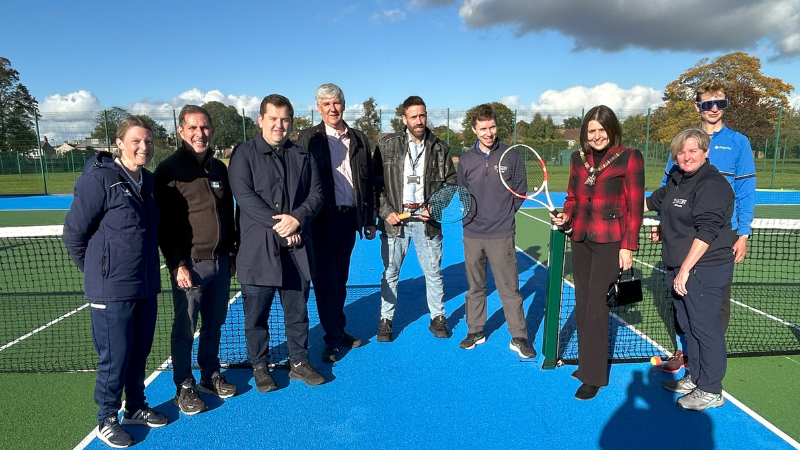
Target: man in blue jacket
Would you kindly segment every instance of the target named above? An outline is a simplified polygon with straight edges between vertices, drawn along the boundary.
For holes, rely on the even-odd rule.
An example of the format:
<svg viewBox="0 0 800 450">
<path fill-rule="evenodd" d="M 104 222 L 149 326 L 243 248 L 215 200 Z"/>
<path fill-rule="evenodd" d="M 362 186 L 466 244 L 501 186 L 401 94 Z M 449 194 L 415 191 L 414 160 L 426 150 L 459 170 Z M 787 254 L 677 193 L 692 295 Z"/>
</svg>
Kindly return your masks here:
<svg viewBox="0 0 800 450">
<path fill-rule="evenodd" d="M 273 391 L 278 388 L 268 370 L 269 356 L 269 339 L 268 318 L 275 291 L 279 292 L 284 313 L 287 341 L 290 357 L 290 378 L 304 381 L 312 386 L 324 383 L 325 379 L 308 361 L 308 339 L 309 323 L 307 307 L 310 280 L 314 274 L 313 252 L 310 224 L 321 208 L 323 201 L 321 185 L 315 158 L 307 151 L 288 140 L 293 124 L 293 107 L 286 97 L 273 93 L 262 100 L 258 117 L 261 134 L 237 147 L 232 155 L 229 170 L 231 188 L 240 211 L 240 244 L 237 260 L 238 279 L 242 284 L 246 347 L 248 358 L 253 366 L 256 387 L 261 392 Z"/>
<path fill-rule="evenodd" d="M 700 116 L 702 130 L 708 134 L 711 139 L 708 157 L 710 161 L 729 182 L 735 193 L 734 210 L 732 220 L 733 251 L 736 265 L 745 259 L 747 249 L 747 241 L 751 231 L 751 224 L 754 214 L 756 184 L 754 158 L 748 138 L 742 134 L 726 127 L 722 119 L 729 102 L 726 96 L 724 83 L 716 79 L 710 79 L 703 82 L 697 87 L 695 107 Z M 662 367 L 665 372 L 676 373 L 684 366 L 688 366 L 688 357 L 679 349 Z M 720 315 L 723 331 L 727 330 L 730 318 L 731 284 L 725 287 Z M 679 167 L 669 158 L 661 186 L 665 185 L 671 174 Z M 682 331 L 676 322 L 681 348 L 686 349 Z"/>
</svg>

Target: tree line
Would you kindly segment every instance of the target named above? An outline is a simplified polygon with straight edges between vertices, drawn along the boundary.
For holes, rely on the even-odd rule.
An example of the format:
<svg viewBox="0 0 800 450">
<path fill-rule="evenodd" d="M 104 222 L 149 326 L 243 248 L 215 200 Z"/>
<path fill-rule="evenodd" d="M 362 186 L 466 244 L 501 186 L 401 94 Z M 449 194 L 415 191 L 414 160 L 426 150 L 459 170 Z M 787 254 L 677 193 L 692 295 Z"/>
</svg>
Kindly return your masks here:
<svg viewBox="0 0 800 450">
<path fill-rule="evenodd" d="M 741 132 L 761 147 L 775 137 L 779 113 L 781 117 L 781 145 L 786 147 L 787 156 L 800 158 L 800 108 L 790 108 L 788 97 L 795 87 L 777 78 L 768 77 L 761 72 L 761 60 L 742 52 L 735 52 L 712 59 L 703 58 L 667 85 L 663 94 L 664 105 L 653 110 L 649 118 L 650 141 L 666 143 L 682 128 L 698 125 L 699 121 L 695 106 L 695 87 L 711 75 L 727 82 L 727 93 L 730 103 L 724 122 L 731 128 Z M 38 103 L 25 86 L 7 58 L 0 57 L 0 150 L 22 150 L 19 143 L 36 143 L 34 111 L 38 110 Z M 515 120 L 515 112 L 502 103 L 492 102 L 498 117 L 498 136 L 506 142 L 518 141 L 539 148 L 544 147 L 567 148 L 567 143 L 558 128 L 574 129 L 580 127 L 582 117 L 571 116 L 556 124 L 551 116 L 535 113 L 530 121 Z M 216 129 L 212 144 L 217 148 L 228 148 L 234 144 L 253 137 L 259 131 L 254 119 L 239 113 L 236 108 L 215 101 L 201 105 L 209 111 Z M 474 106 L 466 114 L 461 123 L 461 131 L 457 132 L 447 125 L 432 126 L 432 131 L 439 137 L 448 141 L 456 154 L 473 145 L 476 139 L 469 122 Z M 383 130 L 375 99 L 371 97 L 362 103 L 362 116 L 354 121 L 353 126 L 362 130 L 376 143 Z M 109 138 L 113 141 L 118 123 L 131 113 L 122 107 L 113 107 L 98 114 L 95 127 L 89 137 L 105 140 L 107 128 Z M 648 117 L 644 114 L 628 115 L 622 122 L 624 143 L 643 142 L 648 138 Z M 162 124 L 145 115 L 138 115 L 153 126 L 158 149 L 166 150 L 171 146 L 170 135 Z M 398 105 L 388 123 L 393 131 L 402 131 L 402 105 Z M 314 124 L 306 117 L 295 117 L 295 132 Z"/>
</svg>

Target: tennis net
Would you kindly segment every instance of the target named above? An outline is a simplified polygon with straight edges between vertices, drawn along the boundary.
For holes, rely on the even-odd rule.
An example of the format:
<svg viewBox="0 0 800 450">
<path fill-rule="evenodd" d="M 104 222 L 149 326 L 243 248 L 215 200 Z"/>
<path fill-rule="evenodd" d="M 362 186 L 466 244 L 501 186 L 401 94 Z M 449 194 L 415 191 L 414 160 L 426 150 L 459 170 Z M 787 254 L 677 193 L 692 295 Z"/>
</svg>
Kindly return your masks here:
<svg viewBox="0 0 800 450">
<path fill-rule="evenodd" d="M 747 255 L 743 262 L 736 265 L 733 279 L 730 323 L 726 335 L 728 356 L 750 356 L 800 353 L 800 251 L 800 220 L 778 219 L 755 219 L 747 246 Z M 634 253 L 634 277 L 641 279 L 644 300 L 640 303 L 612 309 L 609 321 L 609 358 L 618 362 L 649 360 L 653 356 L 670 357 L 676 348 L 672 298 L 664 279 L 665 269 L 661 261 L 661 243 L 652 243 L 649 238 L 650 228 L 658 225 L 657 219 L 646 218 L 640 233 L 638 251 Z M 557 346 L 557 359 L 562 363 L 576 363 L 578 358 L 574 290 L 570 244 L 567 238 L 562 279 Z"/>
<path fill-rule="evenodd" d="M 89 307 L 83 293 L 83 275 L 72 262 L 61 239 L 62 226 L 12 227 L 0 229 L 0 372 L 55 372 L 96 370 L 97 357 L 92 341 Z M 227 319 L 222 331 L 220 358 L 224 367 L 247 366 L 244 333 L 244 320 L 240 287 L 234 278 L 231 288 Z M 147 363 L 149 369 L 171 370 L 170 334 L 173 317 L 172 294 L 168 270 L 161 266 L 162 293 L 158 297 L 158 316 L 153 347 Z M 285 364 L 288 359 L 282 308 L 277 294 L 270 315 L 270 362 L 277 365 Z M 197 369 L 196 344 L 193 353 L 193 366 Z M 203 322 L 200 318 L 198 330 Z"/>
</svg>

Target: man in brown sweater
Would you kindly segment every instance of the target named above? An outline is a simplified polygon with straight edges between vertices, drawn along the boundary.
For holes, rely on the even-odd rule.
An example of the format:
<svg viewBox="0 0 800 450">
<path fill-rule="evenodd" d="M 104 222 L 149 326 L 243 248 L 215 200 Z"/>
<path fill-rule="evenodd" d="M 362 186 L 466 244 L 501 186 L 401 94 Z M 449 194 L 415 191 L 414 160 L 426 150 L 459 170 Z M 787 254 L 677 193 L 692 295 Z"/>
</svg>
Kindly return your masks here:
<svg viewBox="0 0 800 450">
<path fill-rule="evenodd" d="M 159 243 L 171 274 L 174 312 L 171 342 L 173 377 L 176 387 L 175 403 L 185 414 L 194 415 L 206 409 L 205 402 L 197 395 L 197 390 L 225 398 L 235 395 L 238 389 L 227 382 L 220 372 L 219 350 L 222 326 L 225 322 L 230 291 L 230 281 L 235 272 L 235 253 L 238 240 L 234 220 L 234 205 L 226 166 L 213 156 L 211 145 L 214 129 L 210 116 L 204 108 L 188 104 L 180 111 L 178 131 L 182 139 L 182 145 L 156 168 L 154 195 L 160 213 Z M 201 371 L 201 380 L 197 385 L 191 369 L 191 358 L 198 313 L 202 316 L 197 358 Z"/>
</svg>

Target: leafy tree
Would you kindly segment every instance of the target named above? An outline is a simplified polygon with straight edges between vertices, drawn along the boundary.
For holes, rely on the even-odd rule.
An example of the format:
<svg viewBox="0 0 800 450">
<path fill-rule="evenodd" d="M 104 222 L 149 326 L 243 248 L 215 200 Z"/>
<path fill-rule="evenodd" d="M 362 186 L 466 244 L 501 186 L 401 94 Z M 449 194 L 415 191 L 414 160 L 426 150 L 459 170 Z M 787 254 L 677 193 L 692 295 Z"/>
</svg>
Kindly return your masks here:
<svg viewBox="0 0 800 450">
<path fill-rule="evenodd" d="M 102 139 L 105 143 L 106 133 L 106 121 L 107 123 L 109 139 L 112 145 L 116 137 L 117 129 L 117 125 L 120 123 L 126 118 L 131 115 L 129 111 L 121 107 L 114 106 L 110 109 L 99 112 L 96 118 L 96 125 L 90 136 L 92 138 Z"/>
<path fill-rule="evenodd" d="M 168 134 L 164 126 L 160 123 L 152 119 L 149 115 L 143 114 L 135 115 L 151 126 L 153 130 L 154 138 L 158 144 L 159 142 L 163 143 L 168 136 Z"/>
<path fill-rule="evenodd" d="M 460 135 L 445 125 L 441 125 L 432 129 L 433 133 L 441 139 L 447 142 L 449 132 L 449 148 L 450 146 L 452 156 L 459 156 L 463 153 L 464 141 Z"/>
<path fill-rule="evenodd" d="M 529 131 L 530 124 L 529 123 L 524 121 L 525 120 L 521 120 L 517 122 L 516 127 L 516 132 L 518 136 L 526 136 Z"/>
<path fill-rule="evenodd" d="M 359 129 L 366 134 L 370 142 L 377 142 L 381 129 L 380 119 L 376 107 L 376 102 L 372 96 L 369 99 L 363 102 L 363 115 L 359 118 L 355 120 L 354 124 L 355 128 Z"/>
<path fill-rule="evenodd" d="M 293 118 L 293 127 L 294 133 L 298 133 L 302 130 L 310 127 L 314 125 L 309 117 L 302 116 L 298 116 Z"/>
<path fill-rule="evenodd" d="M 497 121 L 498 129 L 497 133 L 499 139 L 507 143 L 512 142 L 513 138 L 514 124 L 514 112 L 505 105 L 498 102 L 488 103 L 494 110 Z M 466 145 L 471 146 L 478 140 L 472 129 L 472 116 L 477 106 L 468 110 L 462 122 L 463 131 L 463 140 Z"/>
<path fill-rule="evenodd" d="M 405 126 L 402 120 L 402 116 L 404 115 L 404 109 L 402 103 L 397 106 L 395 110 L 395 117 L 390 120 L 391 126 L 394 132 L 402 131 Z"/>
<path fill-rule="evenodd" d="M 788 94 L 795 88 L 777 78 L 768 77 L 762 74 L 760 59 L 742 52 L 735 52 L 712 59 L 703 58 L 676 79 L 667 85 L 664 94 L 665 106 L 657 109 L 653 116 L 654 135 L 661 141 L 669 141 L 682 128 L 699 125 L 699 119 L 694 106 L 696 88 L 703 81 L 710 78 L 720 79 L 728 84 L 730 105 L 724 120 L 730 123 L 736 120 L 734 116 L 743 112 L 742 108 L 749 108 L 756 117 L 766 118 L 773 127 L 777 122 L 777 106 L 788 106 Z M 761 125 L 758 121 L 742 121 L 738 123 L 737 130 L 748 136 L 758 135 Z M 753 92 L 745 92 L 744 84 L 751 86 L 760 96 L 757 102 L 752 102 Z M 746 107 L 741 102 L 748 102 Z"/>
<path fill-rule="evenodd" d="M 563 120 L 566 129 L 576 129 L 581 128 L 582 124 L 582 118 L 578 117 L 570 117 L 568 118 Z"/>
<path fill-rule="evenodd" d="M 201 106 L 208 111 L 215 129 L 215 133 L 212 139 L 212 144 L 215 149 L 223 149 L 244 141 L 246 132 L 247 139 L 254 137 L 257 132 L 257 127 L 254 121 L 249 117 L 245 116 L 243 123 L 243 118 L 234 106 L 227 106 L 220 102 L 212 101 Z"/>
<path fill-rule="evenodd" d="M 34 125 L 33 115 L 39 104 L 30 93 L 25 85 L 19 82 L 19 73 L 11 67 L 10 60 L 0 56 L 0 150 L 20 150 L 30 148 L 35 145 L 37 140 Z"/>
<path fill-rule="evenodd" d="M 647 117 L 641 114 L 628 116 L 621 124 L 623 141 L 628 142 L 638 141 L 643 143 L 646 139 L 647 129 Z"/>
</svg>

